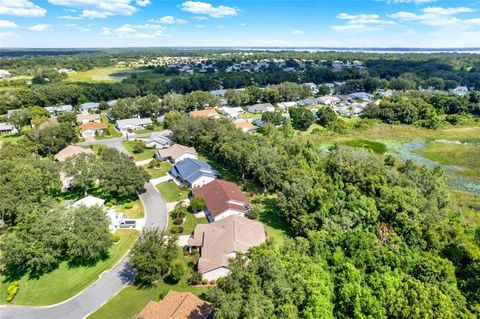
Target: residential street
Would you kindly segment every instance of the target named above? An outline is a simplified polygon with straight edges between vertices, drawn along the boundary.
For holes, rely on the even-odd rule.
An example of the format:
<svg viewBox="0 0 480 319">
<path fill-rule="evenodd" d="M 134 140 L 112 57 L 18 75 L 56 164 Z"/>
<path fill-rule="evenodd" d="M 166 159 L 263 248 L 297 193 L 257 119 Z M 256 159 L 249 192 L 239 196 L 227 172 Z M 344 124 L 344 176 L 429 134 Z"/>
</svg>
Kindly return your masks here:
<svg viewBox="0 0 480 319">
<path fill-rule="evenodd" d="M 127 140 L 128 139 L 124 136 L 122 137 L 118 137 L 106 139 L 89 141 L 82 142 L 75 144 L 79 146 L 101 145 L 99 144 L 105 145 L 109 147 L 114 148 L 123 153 L 128 154 L 127 150 L 126 150 L 122 144 L 122 142 Z M 134 138 L 148 137 L 152 134 L 150 133 L 145 133 L 141 134 L 129 134 L 129 140 L 136 139 Z"/>
<path fill-rule="evenodd" d="M 42 307 L 24 306 L 0 306 L 0 319 L 80 319 L 85 317 L 92 313 L 103 305 L 128 284 L 132 282 L 133 276 L 131 272 L 126 265 L 129 257 L 125 256 L 110 270 L 105 273 L 95 282 L 87 288 L 67 301 L 54 305 Z M 152 184 L 148 183 L 145 186 L 145 192 L 139 195 L 144 203 L 145 213 L 145 227 L 158 227 L 163 230 L 167 222 L 166 209 L 166 205 L 162 197 Z"/>
</svg>

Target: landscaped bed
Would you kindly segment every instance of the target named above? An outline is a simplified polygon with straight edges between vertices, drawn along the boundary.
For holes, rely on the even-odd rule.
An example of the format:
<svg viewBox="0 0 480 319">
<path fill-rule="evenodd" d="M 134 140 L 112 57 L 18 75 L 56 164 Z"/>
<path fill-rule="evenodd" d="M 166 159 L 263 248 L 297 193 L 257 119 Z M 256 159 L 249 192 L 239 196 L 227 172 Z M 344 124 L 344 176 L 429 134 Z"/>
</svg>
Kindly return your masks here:
<svg viewBox="0 0 480 319">
<path fill-rule="evenodd" d="M 26 275 L 19 280 L 19 290 L 12 303 L 12 304 L 31 305 L 48 305 L 57 303 L 65 300 L 73 296 L 98 279 L 99 275 L 103 272 L 114 266 L 133 244 L 138 235 L 138 231 L 128 230 L 118 230 L 117 233 L 120 234 L 120 240 L 110 248 L 110 254 L 109 258 L 99 261 L 92 266 L 69 267 L 68 263 L 64 262 L 60 264 L 59 268 L 36 279 L 30 279 Z M 0 304 L 4 304 L 6 297 L 6 288 L 8 284 L 5 280 L 5 276 L 0 276 Z"/>
</svg>

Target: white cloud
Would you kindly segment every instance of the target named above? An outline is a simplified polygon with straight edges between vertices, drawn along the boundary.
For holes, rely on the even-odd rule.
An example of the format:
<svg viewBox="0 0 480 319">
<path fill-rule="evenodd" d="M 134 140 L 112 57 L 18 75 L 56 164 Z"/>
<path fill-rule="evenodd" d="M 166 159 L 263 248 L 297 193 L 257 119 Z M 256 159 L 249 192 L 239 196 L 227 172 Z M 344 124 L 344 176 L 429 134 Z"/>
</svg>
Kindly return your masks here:
<svg viewBox="0 0 480 319">
<path fill-rule="evenodd" d="M 476 18 L 472 19 L 462 19 L 455 16 L 457 14 L 473 12 L 475 11 L 473 9 L 466 7 L 451 7 L 447 8 L 439 7 L 428 7 L 421 10 L 422 14 L 418 14 L 411 12 L 398 12 L 390 15 L 391 18 L 397 19 L 403 22 L 417 23 L 429 26 L 438 27 L 460 25 L 470 26 L 479 24 L 480 19 Z"/>
<path fill-rule="evenodd" d="M 102 32 L 99 34 L 106 36 L 120 38 L 148 39 L 156 38 L 164 36 L 162 32 L 165 28 L 164 26 L 151 24 L 135 25 L 125 24 L 117 28 L 110 28 L 106 27 L 102 28 Z M 151 30 L 151 32 L 147 32 L 143 31 L 139 32 L 139 30 Z"/>
<path fill-rule="evenodd" d="M 153 19 L 149 20 L 149 22 L 165 24 L 183 24 L 187 23 L 187 20 L 175 18 L 172 16 L 165 16 L 159 19 Z"/>
<path fill-rule="evenodd" d="M 390 25 L 395 24 L 395 21 L 387 20 L 382 20 L 378 14 L 357 14 L 341 13 L 337 15 L 337 19 L 346 20 L 346 25 L 334 25 L 329 27 L 335 32 L 352 31 L 360 32 L 367 31 L 378 31 L 383 29 L 378 26 L 383 25 Z"/>
<path fill-rule="evenodd" d="M 222 5 L 215 7 L 209 3 L 198 1 L 186 1 L 181 4 L 181 9 L 184 11 L 189 12 L 194 14 L 207 15 L 214 18 L 222 18 L 228 16 L 236 16 L 240 11 L 236 8 Z"/>
<path fill-rule="evenodd" d="M 283 46 L 287 45 L 292 44 L 292 42 L 287 40 L 279 39 L 261 39 L 259 40 L 255 40 L 254 43 L 256 45 L 275 46 Z"/>
<path fill-rule="evenodd" d="M 15 23 L 10 21 L 4 20 L 0 20 L 0 28 L 16 28 L 19 26 Z"/>
<path fill-rule="evenodd" d="M 194 16 L 193 19 L 200 20 L 208 20 L 208 17 L 204 16 Z"/>
<path fill-rule="evenodd" d="M 10 32 L 0 32 L 0 39 L 13 37 L 17 34 L 16 33 Z"/>
<path fill-rule="evenodd" d="M 136 4 L 139 6 L 145 7 L 146 6 L 150 4 L 152 2 L 149 0 L 136 0 Z"/>
<path fill-rule="evenodd" d="M 132 0 L 61 0 L 47 0 L 51 4 L 61 6 L 73 9 L 81 10 L 81 15 L 78 17 L 87 18 L 104 18 L 118 15 L 129 16 L 136 12 L 137 8 L 132 5 Z M 136 0 L 134 3 L 140 6 L 144 6 L 149 4 L 150 0 Z"/>
<path fill-rule="evenodd" d="M 0 15 L 10 15 L 28 17 L 42 17 L 46 15 L 47 9 L 42 8 L 30 1 L 24 0 L 0 0 Z"/>
<path fill-rule="evenodd" d="M 29 30 L 37 32 L 39 32 L 47 30 L 50 26 L 47 24 L 38 24 L 34 25 L 30 27 L 29 26 Z"/>
<path fill-rule="evenodd" d="M 295 31 L 291 31 L 290 34 L 295 35 L 300 35 L 304 33 L 304 31 L 300 30 L 293 30 Z"/>
<path fill-rule="evenodd" d="M 362 19 L 378 19 L 379 17 L 379 15 L 375 14 L 362 14 L 354 15 L 346 13 L 341 13 L 336 17 L 339 19 L 347 20 Z"/>
<path fill-rule="evenodd" d="M 197 23 L 196 28 L 205 28 L 206 26 L 207 25 L 198 24 Z"/>
<path fill-rule="evenodd" d="M 240 23 L 240 26 L 245 27 L 243 26 L 247 26 L 247 23 Z"/>
</svg>

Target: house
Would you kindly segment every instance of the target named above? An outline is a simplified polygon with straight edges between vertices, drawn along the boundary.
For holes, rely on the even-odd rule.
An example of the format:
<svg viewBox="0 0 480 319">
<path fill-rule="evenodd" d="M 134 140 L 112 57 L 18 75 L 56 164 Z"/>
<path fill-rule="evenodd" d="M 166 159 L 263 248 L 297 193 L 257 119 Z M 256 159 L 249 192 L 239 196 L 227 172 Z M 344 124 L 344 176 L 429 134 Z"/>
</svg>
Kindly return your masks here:
<svg viewBox="0 0 480 319">
<path fill-rule="evenodd" d="M 204 162 L 197 159 L 187 158 L 181 161 L 180 161 L 174 165 L 170 171 L 171 175 L 181 181 L 187 184 L 193 188 L 202 186 L 207 184 L 215 180 L 219 173 L 215 170 L 208 164 Z"/>
<path fill-rule="evenodd" d="M 468 87 L 464 86 L 457 86 L 456 88 L 451 90 L 450 92 L 457 95 L 462 96 L 466 95 L 468 92 Z"/>
<path fill-rule="evenodd" d="M 262 104 L 257 104 L 251 105 L 247 107 L 249 113 L 257 113 L 274 112 L 275 110 L 274 106 L 270 103 L 260 103 Z"/>
<path fill-rule="evenodd" d="M 64 114 L 68 112 L 72 112 L 73 110 L 73 106 L 71 105 L 62 105 L 60 106 L 55 106 L 45 107 L 45 108 L 50 114 L 51 115 L 59 115 Z"/>
<path fill-rule="evenodd" d="M 260 245 L 265 242 L 266 238 L 265 232 L 263 224 L 247 218 L 235 215 L 231 215 L 227 217 L 209 224 L 200 224 L 196 226 L 194 231 L 188 242 L 189 248 L 196 247 L 200 249 L 200 257 L 198 263 L 198 270 L 203 279 L 214 280 L 225 276 L 229 273 L 228 262 L 230 258 L 235 258 L 237 253 L 245 253 L 252 247 Z"/>
<path fill-rule="evenodd" d="M 393 91 L 391 90 L 385 90 L 387 91 L 382 91 L 378 93 L 378 96 L 381 98 L 389 97 L 393 95 Z"/>
<path fill-rule="evenodd" d="M 352 93 L 348 95 L 354 99 L 360 99 L 366 101 L 370 101 L 373 95 L 365 92 L 354 92 L 356 93 Z"/>
<path fill-rule="evenodd" d="M 189 292 L 181 292 L 169 291 L 165 297 L 159 302 L 150 301 L 140 313 L 136 317 L 136 319 L 213 319 L 213 308 L 211 304 L 202 300 Z"/>
<path fill-rule="evenodd" d="M 146 147 L 155 148 L 161 148 L 159 149 L 170 147 L 173 143 L 170 137 L 172 133 L 170 130 L 164 130 L 164 131 L 152 133 L 149 139 L 145 142 Z"/>
<path fill-rule="evenodd" d="M 257 129 L 255 127 L 252 123 L 252 122 L 245 120 L 238 120 L 234 122 L 236 129 L 240 129 L 244 132 L 246 133 L 253 132 Z"/>
<path fill-rule="evenodd" d="M 0 79 L 8 78 L 11 77 L 11 73 L 8 70 L 0 69 Z"/>
<path fill-rule="evenodd" d="M 89 207 L 98 206 L 103 207 L 105 200 L 89 195 L 73 203 L 73 206 L 77 207 L 80 206 L 84 206 Z"/>
<path fill-rule="evenodd" d="M 5 122 L 1 122 L 0 125 L 0 134 L 18 134 L 18 130 L 12 124 Z"/>
<path fill-rule="evenodd" d="M 109 107 L 115 106 L 117 104 L 118 100 L 116 99 L 114 100 L 110 100 L 106 102 Z"/>
<path fill-rule="evenodd" d="M 170 147 L 162 149 L 157 149 L 155 155 L 156 158 L 163 161 L 169 161 L 175 164 L 187 158 L 196 159 L 198 155 L 194 148 L 185 146 L 179 144 L 175 144 Z"/>
<path fill-rule="evenodd" d="M 291 102 L 283 102 L 277 103 L 277 107 L 281 110 L 288 110 L 288 108 L 297 106 L 297 103 L 293 101 L 289 101 Z"/>
<path fill-rule="evenodd" d="M 211 90 L 209 93 L 217 97 L 225 97 L 225 95 L 227 91 L 226 89 L 219 89 L 215 90 Z"/>
<path fill-rule="evenodd" d="M 212 109 L 208 109 L 193 111 L 191 111 L 190 114 L 191 117 L 204 117 L 217 119 L 221 117 L 220 116 L 216 110 L 211 108 Z"/>
<path fill-rule="evenodd" d="M 152 125 L 153 123 L 151 119 L 149 118 L 131 118 L 129 119 L 117 120 L 116 123 L 116 127 L 119 132 L 131 132 L 135 130 L 145 129 L 147 127 Z"/>
<path fill-rule="evenodd" d="M 340 102 L 340 99 L 338 97 L 334 96 L 326 95 L 327 96 L 323 96 L 318 99 L 321 104 L 328 105 L 336 104 L 336 103 Z"/>
<path fill-rule="evenodd" d="M 67 158 L 80 154 L 94 154 L 94 153 L 91 149 L 79 147 L 79 146 L 72 145 L 68 145 L 68 146 L 58 152 L 54 157 L 54 159 L 60 162 L 64 162 Z"/>
<path fill-rule="evenodd" d="M 86 113 L 82 114 L 78 114 L 76 118 L 78 123 L 84 124 L 87 123 L 91 122 L 94 123 L 101 123 L 101 119 L 99 114 L 93 114 Z"/>
<path fill-rule="evenodd" d="M 240 107 L 221 107 L 219 110 L 220 114 L 236 119 L 239 119 L 242 114 L 244 114 L 244 110 Z"/>
<path fill-rule="evenodd" d="M 206 207 L 205 213 L 210 222 L 217 221 L 232 215 L 236 215 L 244 217 L 250 210 L 250 203 L 241 190 L 235 183 L 230 182 L 219 179 L 217 179 L 203 186 L 193 189 L 192 193 L 195 198 L 199 197 L 204 199 Z"/>
<path fill-rule="evenodd" d="M 317 105 L 321 103 L 321 99 L 319 98 L 315 98 L 317 99 L 308 99 L 300 100 L 296 102 L 298 106 L 302 106 Z"/>
<path fill-rule="evenodd" d="M 88 103 L 84 103 L 79 106 L 79 110 L 83 113 L 86 113 L 90 111 L 94 111 L 99 110 L 99 103 L 93 102 L 86 102 Z"/>
<path fill-rule="evenodd" d="M 100 132 L 105 130 L 108 128 L 108 124 L 102 123 L 88 122 L 81 125 L 80 126 L 80 132 L 82 137 L 88 137 L 95 136 L 100 130 Z"/>
<path fill-rule="evenodd" d="M 317 85 L 311 82 L 307 83 L 304 83 L 303 85 L 309 88 L 312 94 L 314 95 L 318 93 L 318 89 Z"/>
</svg>

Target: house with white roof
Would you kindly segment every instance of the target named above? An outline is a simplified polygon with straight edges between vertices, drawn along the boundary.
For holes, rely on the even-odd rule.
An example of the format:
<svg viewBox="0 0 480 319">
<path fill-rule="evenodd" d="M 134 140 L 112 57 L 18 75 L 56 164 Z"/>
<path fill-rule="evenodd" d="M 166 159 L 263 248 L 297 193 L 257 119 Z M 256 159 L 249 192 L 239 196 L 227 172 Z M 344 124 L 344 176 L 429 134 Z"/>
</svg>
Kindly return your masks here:
<svg viewBox="0 0 480 319">
<path fill-rule="evenodd" d="M 262 104 L 257 104 L 251 105 L 247 107 L 249 113 L 258 113 L 273 112 L 275 111 L 275 107 L 270 103 L 260 103 Z"/>
<path fill-rule="evenodd" d="M 131 132 L 135 130 L 138 130 L 143 129 L 153 124 L 151 118 L 131 118 L 129 119 L 117 120 L 116 123 L 116 127 L 119 132 Z"/>
<path fill-rule="evenodd" d="M 73 110 L 73 106 L 71 105 L 62 105 L 60 106 L 53 106 L 45 107 L 45 108 L 50 114 L 51 115 L 59 115 L 64 114 L 68 112 L 72 112 Z"/>
<path fill-rule="evenodd" d="M 84 103 L 79 106 L 79 110 L 83 113 L 86 113 L 90 111 L 94 111 L 99 110 L 99 103 L 93 102 L 86 102 L 88 103 Z"/>
<path fill-rule="evenodd" d="M 219 113 L 225 116 L 227 116 L 235 119 L 239 119 L 242 114 L 244 114 L 244 110 L 240 107 L 222 107 L 219 109 Z"/>
<path fill-rule="evenodd" d="M 6 122 L 2 122 L 1 124 L 0 122 L 0 134 L 17 134 L 18 132 L 18 130 L 11 124 Z"/>
<path fill-rule="evenodd" d="M 276 104 L 279 109 L 282 110 L 288 110 L 288 108 L 297 106 L 298 105 L 297 102 L 291 101 L 287 102 L 281 102 Z"/>
<path fill-rule="evenodd" d="M 169 130 L 164 130 L 164 131 L 152 133 L 149 139 L 145 142 L 146 147 L 155 148 L 159 148 L 161 149 L 169 147 L 173 144 L 173 142 L 170 138 L 172 134 L 173 133 Z"/>
</svg>

